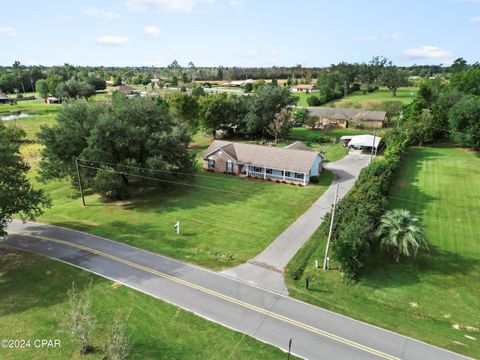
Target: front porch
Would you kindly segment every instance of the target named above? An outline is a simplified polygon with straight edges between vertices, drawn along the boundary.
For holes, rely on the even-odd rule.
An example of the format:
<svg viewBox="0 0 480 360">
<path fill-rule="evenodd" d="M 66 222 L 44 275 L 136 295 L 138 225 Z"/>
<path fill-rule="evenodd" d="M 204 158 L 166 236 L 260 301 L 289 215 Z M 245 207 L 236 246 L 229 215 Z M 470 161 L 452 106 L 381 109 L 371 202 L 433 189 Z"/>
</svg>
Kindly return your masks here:
<svg viewBox="0 0 480 360">
<path fill-rule="evenodd" d="M 244 171 L 240 174 L 249 177 L 254 177 L 262 179 L 267 180 L 277 181 L 290 183 L 303 185 L 307 185 L 308 181 L 308 174 L 304 173 L 299 173 L 285 170 L 281 169 L 275 169 L 271 168 L 254 166 L 250 165 L 244 165 Z"/>
</svg>

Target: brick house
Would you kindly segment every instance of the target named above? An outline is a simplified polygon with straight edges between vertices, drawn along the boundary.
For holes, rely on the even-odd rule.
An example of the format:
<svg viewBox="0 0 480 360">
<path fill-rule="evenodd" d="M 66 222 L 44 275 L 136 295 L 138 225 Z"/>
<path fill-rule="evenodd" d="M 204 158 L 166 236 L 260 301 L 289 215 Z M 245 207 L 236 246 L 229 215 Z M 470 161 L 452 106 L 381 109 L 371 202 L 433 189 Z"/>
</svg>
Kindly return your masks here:
<svg viewBox="0 0 480 360">
<path fill-rule="evenodd" d="M 302 143 L 296 142 L 284 148 L 273 147 L 218 140 L 214 140 L 203 155 L 203 166 L 204 170 L 250 177 L 254 177 L 268 180 L 279 181 L 303 185 L 307 185 L 312 176 L 317 176 L 322 172 L 324 159 L 318 152 L 314 151 Z"/>
<path fill-rule="evenodd" d="M 386 114 L 386 111 L 368 111 L 360 109 L 350 108 L 309 108 L 309 116 L 314 116 L 319 119 L 313 128 L 322 129 L 326 127 L 333 128 L 343 128 L 362 127 L 371 129 L 372 128 L 383 128 Z"/>
</svg>

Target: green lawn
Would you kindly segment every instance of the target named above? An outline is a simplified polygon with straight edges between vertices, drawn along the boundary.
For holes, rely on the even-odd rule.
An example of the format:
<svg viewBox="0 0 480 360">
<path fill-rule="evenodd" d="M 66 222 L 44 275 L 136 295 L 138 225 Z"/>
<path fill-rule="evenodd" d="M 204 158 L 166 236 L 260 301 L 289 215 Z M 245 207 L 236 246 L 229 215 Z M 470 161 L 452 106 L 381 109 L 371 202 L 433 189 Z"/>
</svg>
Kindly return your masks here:
<svg viewBox="0 0 480 360">
<path fill-rule="evenodd" d="M 49 126 L 53 125 L 56 121 L 56 113 L 44 113 L 46 114 L 37 115 L 24 118 L 20 118 L 16 120 L 6 121 L 1 122 L 6 126 L 16 126 L 20 127 L 25 130 L 26 136 L 26 140 L 30 141 L 34 141 L 38 138 L 36 135 L 40 129 L 42 125 Z"/>
<path fill-rule="evenodd" d="M 367 102 L 372 100 L 381 101 L 389 101 L 394 100 L 403 102 L 404 104 L 408 104 L 412 101 L 416 94 L 418 88 L 412 87 L 402 87 L 398 89 L 396 98 L 392 96 L 390 91 L 386 88 L 383 87 L 378 90 L 371 93 L 363 94 L 363 92 L 359 91 L 354 92 L 348 95 L 346 99 L 351 100 L 361 106 Z M 313 94 L 297 93 L 293 94 L 299 98 L 298 106 L 308 106 L 307 102 L 307 98 Z M 320 107 L 333 107 L 338 101 L 342 101 L 339 99 L 328 102 Z M 411 92 L 413 92 L 413 96 L 411 96 Z M 319 95 L 314 93 L 313 95 Z"/>
<path fill-rule="evenodd" d="M 311 257 L 305 274 L 311 275 L 311 292 L 303 289 L 304 279 L 293 281 L 289 275 L 286 279 L 291 295 L 306 301 L 361 320 L 402 333 L 457 352 L 476 357 L 480 354 L 480 285 L 480 180 L 480 155 L 458 148 L 439 147 L 435 148 L 413 148 L 404 161 L 395 183 L 392 187 L 392 196 L 407 200 L 391 199 L 390 208 L 400 207 L 409 209 L 423 221 L 431 251 L 413 260 L 402 259 L 398 265 L 382 254 L 376 254 L 356 284 L 345 284 L 335 269 L 326 273 L 313 267 L 314 259 L 323 260 L 324 239 Z"/>
<path fill-rule="evenodd" d="M 4 360 L 43 359 L 76 359 L 74 338 L 65 329 L 64 315 L 67 303 L 66 293 L 74 281 L 78 289 L 83 289 L 92 281 L 92 310 L 95 315 L 97 323 L 93 338 L 94 352 L 80 358 L 85 359 L 103 359 L 102 347 L 105 341 L 105 330 L 116 314 L 123 316 L 130 314 L 128 329 L 131 336 L 131 350 L 129 359 L 282 359 L 287 356 L 278 349 L 216 324 L 162 301 L 65 264 L 41 257 L 19 252 L 9 252 L 4 255 L 0 249 L 0 339 L 59 339 L 62 346 L 58 349 L 25 349 L 0 349 L 0 358 Z"/>
<path fill-rule="evenodd" d="M 36 184 L 52 197 L 53 205 L 38 221 L 74 228 L 116 240 L 179 259 L 215 269 L 231 267 L 245 262 L 259 253 L 315 201 L 328 188 L 333 176 L 327 171 L 323 172 L 320 184 L 303 187 L 212 173 L 205 173 L 201 171 L 191 187 L 177 184 L 165 184 L 161 189 L 146 191 L 126 201 L 107 203 L 94 194 L 88 194 L 86 198 L 87 206 L 82 208 L 78 192 L 72 188 L 67 180 L 53 181 L 44 185 Z M 32 177 L 33 181 L 40 147 L 35 144 L 22 147 L 22 154 L 30 160 L 33 166 Z M 173 225 L 179 220 L 182 230 L 180 235 L 175 234 Z M 195 143 L 195 151 L 199 152 L 208 145 L 201 143 Z"/>
</svg>

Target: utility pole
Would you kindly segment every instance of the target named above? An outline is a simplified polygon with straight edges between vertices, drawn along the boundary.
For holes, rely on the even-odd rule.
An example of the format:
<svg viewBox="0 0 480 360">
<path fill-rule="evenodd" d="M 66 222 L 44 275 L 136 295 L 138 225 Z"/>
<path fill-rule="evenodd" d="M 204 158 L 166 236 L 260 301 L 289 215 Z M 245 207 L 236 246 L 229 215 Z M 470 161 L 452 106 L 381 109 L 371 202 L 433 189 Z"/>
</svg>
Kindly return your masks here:
<svg viewBox="0 0 480 360">
<path fill-rule="evenodd" d="M 376 134 L 376 130 L 374 130 L 373 141 L 371 152 L 371 155 L 370 162 L 374 161 L 373 160 L 374 150 L 375 146 Z"/>
<path fill-rule="evenodd" d="M 78 159 L 75 159 L 75 163 L 79 188 L 82 199 L 82 204 L 84 207 L 86 206 L 85 201 L 83 189 L 80 172 L 79 173 Z"/>
<path fill-rule="evenodd" d="M 338 196 L 339 184 L 337 184 L 335 195 L 332 212 L 330 222 L 329 233 L 328 235 L 326 247 L 324 261 L 323 266 L 323 270 L 327 270 L 329 261 L 328 260 L 329 254 L 329 250 L 331 239 L 333 228 L 334 218 L 336 207 L 337 200 Z"/>
</svg>

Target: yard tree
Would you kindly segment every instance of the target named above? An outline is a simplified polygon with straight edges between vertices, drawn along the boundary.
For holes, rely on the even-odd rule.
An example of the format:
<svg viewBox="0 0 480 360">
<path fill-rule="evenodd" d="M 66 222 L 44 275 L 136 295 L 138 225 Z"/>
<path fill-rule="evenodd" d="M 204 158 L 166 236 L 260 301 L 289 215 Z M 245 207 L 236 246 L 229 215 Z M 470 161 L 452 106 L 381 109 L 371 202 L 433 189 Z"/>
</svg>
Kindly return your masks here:
<svg viewBox="0 0 480 360">
<path fill-rule="evenodd" d="M 395 262 L 399 262 L 401 255 L 409 257 L 415 257 L 420 250 L 428 250 L 427 242 L 423 231 L 420 227 L 418 218 L 412 216 L 408 210 L 402 209 L 393 209 L 384 214 L 381 218 L 380 223 L 377 229 L 376 234 L 380 241 L 380 247 L 391 254 Z"/>
<path fill-rule="evenodd" d="M 465 96 L 452 107 L 448 114 L 448 117 L 450 129 L 450 135 L 452 139 L 462 146 L 466 146 L 470 147 L 474 150 L 480 150 L 480 96 Z"/>
<path fill-rule="evenodd" d="M 87 99 L 95 94 L 95 87 L 87 82 L 74 80 L 75 79 L 71 79 L 67 81 L 59 84 L 58 84 L 56 90 L 57 96 L 63 99 L 76 99 L 81 97 Z"/>
<path fill-rule="evenodd" d="M 467 61 L 463 58 L 460 57 L 453 61 L 452 65 L 450 67 L 450 72 L 454 74 L 456 74 L 467 71 L 468 67 Z"/>
<path fill-rule="evenodd" d="M 380 84 L 386 86 L 391 92 L 393 97 L 396 97 L 397 91 L 400 86 L 404 86 L 408 84 L 408 73 L 394 65 L 391 61 L 385 65 L 382 69 L 380 77 Z"/>
<path fill-rule="evenodd" d="M 168 104 L 170 109 L 176 116 L 179 119 L 189 126 L 193 135 L 196 131 L 198 126 L 199 104 L 197 99 L 195 96 L 182 93 L 177 93 L 171 97 L 167 99 Z"/>
<path fill-rule="evenodd" d="M 50 201 L 41 190 L 37 190 L 33 188 L 28 179 L 29 165 L 22 158 L 20 154 L 19 141 L 23 138 L 24 132 L 14 127 L 6 127 L 0 124 L 0 237 L 5 236 L 7 223 L 11 220 L 14 215 L 18 215 L 25 220 L 35 220 L 35 218 L 43 213 L 43 208 L 50 206 Z"/>
<path fill-rule="evenodd" d="M 323 71 L 319 73 L 317 80 L 317 86 L 320 93 L 322 95 L 326 98 L 326 101 L 341 97 L 343 94 L 343 89 L 346 79 L 345 75 L 338 71 Z"/>
<path fill-rule="evenodd" d="M 48 97 L 50 92 L 49 89 L 48 83 L 46 80 L 40 79 L 42 80 L 38 80 L 35 85 L 36 90 L 40 97 L 45 99 L 46 98 Z"/>
<path fill-rule="evenodd" d="M 473 95 L 480 96 L 480 67 L 473 67 L 465 72 L 460 72 L 451 77 L 451 84 L 453 88 L 465 93 Z"/>
<path fill-rule="evenodd" d="M 191 95 L 198 99 L 199 98 L 205 95 L 205 92 L 203 87 L 201 86 L 197 86 L 193 88 L 191 92 Z"/>
<path fill-rule="evenodd" d="M 226 93 L 220 93 L 218 94 L 212 94 L 205 96 L 200 99 L 200 106 L 199 117 L 201 125 L 205 130 L 210 132 L 215 139 L 216 132 L 232 117 L 232 102 Z"/>
<path fill-rule="evenodd" d="M 247 106 L 248 112 L 245 117 L 245 125 L 246 135 L 250 137 L 257 138 L 267 136 L 271 136 L 270 125 L 273 121 L 276 114 L 280 112 L 281 109 L 294 105 L 298 102 L 298 98 L 291 93 L 287 88 L 277 86 L 263 85 L 255 93 L 248 97 Z"/>
<path fill-rule="evenodd" d="M 278 139 L 287 135 L 290 130 L 291 126 L 290 121 L 291 113 L 287 108 L 283 108 L 276 114 L 275 114 L 273 122 L 269 126 L 274 138 L 275 143 L 277 143 Z"/>
<path fill-rule="evenodd" d="M 102 169 L 89 169 L 81 168 L 85 185 L 93 188 L 106 197 L 112 199 L 124 198 L 127 194 L 125 190 L 135 178 L 124 174 L 141 175 L 163 179 L 176 179 L 182 177 L 177 173 L 191 173 L 195 170 L 193 157 L 188 151 L 188 146 L 191 140 L 191 133 L 183 122 L 175 119 L 165 106 L 159 106 L 156 99 L 136 97 L 130 99 L 119 93 L 114 93 L 111 104 L 105 103 L 74 102 L 62 108 L 59 114 L 55 125 L 41 130 L 38 137 L 44 147 L 40 164 L 40 178 L 44 180 L 68 176 L 76 185 L 75 159 L 82 158 L 85 164 Z M 163 182 L 152 182 L 152 186 L 161 186 Z M 147 181 L 137 179 L 137 183 L 144 183 Z"/>
<path fill-rule="evenodd" d="M 48 85 L 48 87 L 49 93 L 53 95 L 54 96 L 58 96 L 57 93 L 57 85 L 64 81 L 63 80 L 60 76 L 56 75 L 52 75 L 48 77 L 47 77 L 46 81 Z"/>
<path fill-rule="evenodd" d="M 298 108 L 294 110 L 293 110 L 291 116 L 292 114 L 292 119 L 297 123 L 301 125 L 303 125 L 306 121 L 308 117 L 308 113 L 309 113 L 308 109 L 304 108 Z"/>
</svg>

